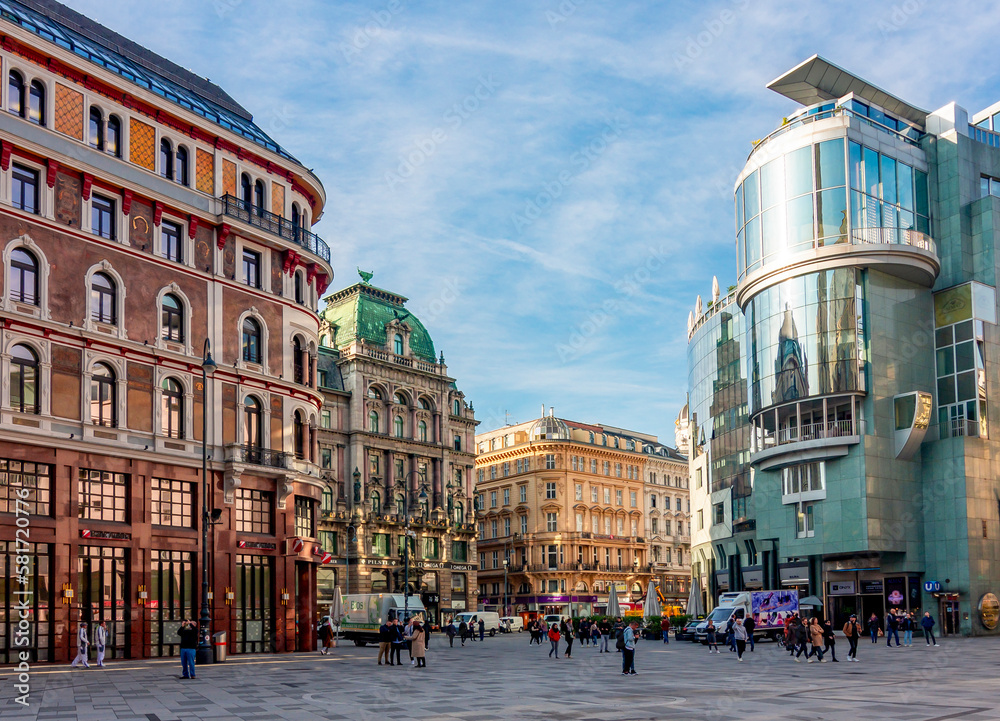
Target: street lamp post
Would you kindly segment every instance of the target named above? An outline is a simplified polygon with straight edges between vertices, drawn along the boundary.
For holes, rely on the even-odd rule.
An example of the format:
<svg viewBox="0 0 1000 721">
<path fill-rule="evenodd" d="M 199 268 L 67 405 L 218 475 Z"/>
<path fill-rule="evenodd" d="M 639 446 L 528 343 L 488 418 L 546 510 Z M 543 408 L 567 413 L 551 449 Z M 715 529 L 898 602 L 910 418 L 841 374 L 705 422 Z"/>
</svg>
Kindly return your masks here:
<svg viewBox="0 0 1000 721">
<path fill-rule="evenodd" d="M 415 534 L 410 529 L 410 516 L 407 515 L 406 520 L 404 540 L 404 621 L 408 619 L 408 601 L 410 593 L 409 580 L 409 559 L 410 537 L 415 538 Z M 427 495 L 424 487 L 421 487 L 421 491 L 417 499 L 422 502 L 427 500 Z"/>
<path fill-rule="evenodd" d="M 210 339 L 206 338 L 203 347 L 202 380 L 203 401 L 202 468 L 202 583 L 200 619 L 200 639 L 196 654 L 196 664 L 207 664 L 212 662 L 212 649 L 210 644 L 211 624 L 211 615 L 209 605 L 209 581 L 208 566 L 209 562 L 208 545 L 208 529 L 211 524 L 208 507 L 208 498 L 210 486 L 207 475 L 207 454 L 208 444 L 207 427 L 208 392 L 207 381 L 208 377 L 214 374 L 217 366 L 212 357 Z"/>
<path fill-rule="evenodd" d="M 507 616 L 508 614 L 507 610 L 508 606 L 508 569 L 509 561 L 506 557 L 503 562 L 504 570 L 504 601 L 503 616 Z"/>
<path fill-rule="evenodd" d="M 346 589 L 345 594 L 350 594 L 350 548 L 352 532 L 356 540 L 357 537 L 357 529 L 353 524 L 349 524 L 346 530 Z"/>
</svg>

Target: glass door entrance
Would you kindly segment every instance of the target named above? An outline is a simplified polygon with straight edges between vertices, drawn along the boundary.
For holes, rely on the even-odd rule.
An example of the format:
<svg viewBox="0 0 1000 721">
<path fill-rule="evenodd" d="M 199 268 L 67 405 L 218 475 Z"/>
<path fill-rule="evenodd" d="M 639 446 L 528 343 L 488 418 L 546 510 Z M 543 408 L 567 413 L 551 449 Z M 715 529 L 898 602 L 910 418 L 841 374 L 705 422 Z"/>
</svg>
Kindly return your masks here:
<svg viewBox="0 0 1000 721">
<path fill-rule="evenodd" d="M 149 607 L 150 633 L 147 655 L 152 657 L 179 655 L 180 638 L 177 633 L 182 619 L 197 620 L 194 597 L 194 554 L 190 552 L 152 550 L 148 609 Z"/>
<path fill-rule="evenodd" d="M 103 621 L 107 623 L 108 637 L 106 655 L 108 659 L 127 658 L 129 654 L 129 632 L 130 614 L 128 598 L 128 549 L 96 546 L 79 546 L 77 592 L 79 619 L 88 623 L 88 637 L 94 646 L 97 626 Z M 76 645 L 75 636 L 71 642 L 72 648 Z"/>
<path fill-rule="evenodd" d="M 266 556 L 238 555 L 236 565 L 236 579 L 235 598 L 233 606 L 233 621 L 236 653 L 273 652 L 273 577 L 274 559 Z"/>
</svg>

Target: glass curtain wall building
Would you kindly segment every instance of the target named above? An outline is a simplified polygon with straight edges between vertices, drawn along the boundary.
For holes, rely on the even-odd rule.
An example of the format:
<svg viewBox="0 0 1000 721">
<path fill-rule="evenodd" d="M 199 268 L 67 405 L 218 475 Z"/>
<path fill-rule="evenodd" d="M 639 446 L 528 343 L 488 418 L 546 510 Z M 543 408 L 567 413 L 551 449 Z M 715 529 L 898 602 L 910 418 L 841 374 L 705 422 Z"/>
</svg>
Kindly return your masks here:
<svg viewBox="0 0 1000 721">
<path fill-rule="evenodd" d="M 745 370 L 746 457 L 752 480 L 754 537 L 764 588 L 792 588 L 822 597 L 826 614 L 841 625 L 850 613 L 883 615 L 893 609 L 933 613 L 946 633 L 983 634 L 997 629 L 990 609 L 1000 586 L 998 497 L 997 394 L 989 359 L 999 357 L 996 329 L 997 234 L 1000 230 L 1000 131 L 1000 103 L 973 117 L 954 103 L 928 113 L 815 56 L 770 83 L 767 87 L 804 106 L 753 147 L 734 189 L 738 284 L 731 301 L 734 328 L 739 327 L 741 368 Z M 691 319 L 689 337 L 690 389 L 693 445 L 711 455 L 712 434 L 704 436 L 706 390 L 720 372 L 705 348 L 722 340 L 715 306 Z M 712 580 L 744 581 L 729 566 L 747 560 L 748 550 L 711 532 L 696 541 L 712 544 L 711 552 L 694 558 L 716 564 Z M 717 494 L 713 463 L 706 464 L 712 487 L 696 502 L 699 467 L 692 452 L 694 518 L 728 521 L 740 508 L 734 492 L 729 509 Z"/>
</svg>

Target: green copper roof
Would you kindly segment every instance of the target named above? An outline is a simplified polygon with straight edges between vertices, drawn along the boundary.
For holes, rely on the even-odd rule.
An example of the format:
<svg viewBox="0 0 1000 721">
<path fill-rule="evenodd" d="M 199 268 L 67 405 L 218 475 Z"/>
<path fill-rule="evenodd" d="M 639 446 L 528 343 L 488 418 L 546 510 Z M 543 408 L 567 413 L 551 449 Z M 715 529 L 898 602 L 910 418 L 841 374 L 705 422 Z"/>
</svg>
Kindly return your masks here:
<svg viewBox="0 0 1000 721">
<path fill-rule="evenodd" d="M 333 344 L 339 351 L 360 338 L 370 344 L 386 347 L 386 325 L 397 319 L 410 327 L 409 347 L 412 355 L 428 362 L 437 362 L 433 341 L 423 324 L 404 307 L 407 298 L 391 292 L 359 282 L 328 297 L 326 306 L 321 315 L 335 330 Z"/>
</svg>

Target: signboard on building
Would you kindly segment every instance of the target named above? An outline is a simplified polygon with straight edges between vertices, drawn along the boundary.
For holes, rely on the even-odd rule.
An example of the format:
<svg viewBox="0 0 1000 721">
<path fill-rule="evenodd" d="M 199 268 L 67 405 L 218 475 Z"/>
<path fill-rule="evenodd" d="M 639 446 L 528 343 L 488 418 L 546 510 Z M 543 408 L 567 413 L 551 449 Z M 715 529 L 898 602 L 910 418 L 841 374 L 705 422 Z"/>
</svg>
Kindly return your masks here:
<svg viewBox="0 0 1000 721">
<path fill-rule="evenodd" d="M 759 568 L 756 569 L 743 570 L 743 582 L 745 587 L 750 588 L 763 588 L 763 570 Z"/>
<path fill-rule="evenodd" d="M 98 531 L 87 529 L 80 529 L 80 537 L 89 540 L 132 540 L 132 534 L 127 532 L 120 532 Z"/>
<path fill-rule="evenodd" d="M 853 581 L 849 581 L 845 582 L 830 582 L 829 587 L 829 595 L 852 595 L 856 594 L 856 583 Z"/>
<path fill-rule="evenodd" d="M 883 584 L 882 580 L 860 580 L 860 594 L 881 594 L 883 591 Z"/>
<path fill-rule="evenodd" d="M 990 630 L 996 629 L 1000 620 L 1000 600 L 994 593 L 986 593 L 980 600 L 978 608 L 981 621 L 984 627 Z"/>
<path fill-rule="evenodd" d="M 276 550 L 277 546 L 275 543 L 238 540 L 238 547 L 242 549 L 269 550 Z"/>
<path fill-rule="evenodd" d="M 807 564 L 798 564 L 787 566 L 779 567 L 779 580 L 784 585 L 799 585 L 808 583 L 809 579 L 809 568 Z"/>
</svg>

